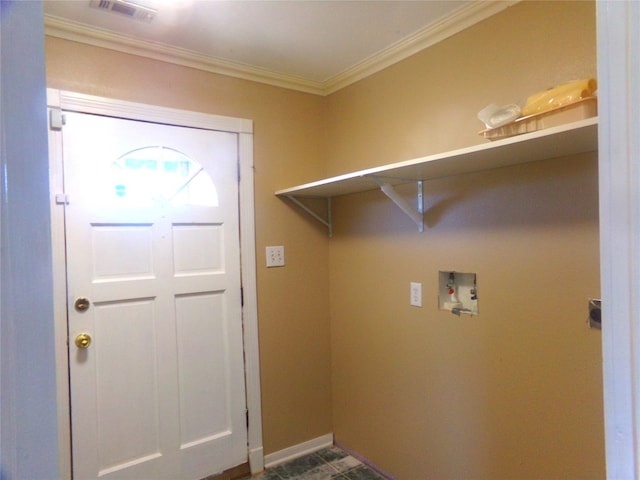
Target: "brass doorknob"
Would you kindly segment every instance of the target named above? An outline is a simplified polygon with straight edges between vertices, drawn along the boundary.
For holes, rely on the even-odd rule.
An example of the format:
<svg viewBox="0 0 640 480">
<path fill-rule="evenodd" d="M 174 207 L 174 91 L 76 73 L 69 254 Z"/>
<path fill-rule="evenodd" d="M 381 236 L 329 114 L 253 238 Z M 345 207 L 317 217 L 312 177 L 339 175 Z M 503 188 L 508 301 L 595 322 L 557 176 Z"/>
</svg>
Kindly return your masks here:
<svg viewBox="0 0 640 480">
<path fill-rule="evenodd" d="M 83 349 L 87 349 L 90 345 L 92 340 L 90 335 L 86 333 L 80 333 L 75 339 L 75 343 L 78 348 Z"/>
<path fill-rule="evenodd" d="M 88 298 L 84 297 L 79 297 L 75 300 L 74 304 L 74 308 L 79 312 L 83 312 L 89 309 L 90 304 L 90 300 Z"/>
</svg>

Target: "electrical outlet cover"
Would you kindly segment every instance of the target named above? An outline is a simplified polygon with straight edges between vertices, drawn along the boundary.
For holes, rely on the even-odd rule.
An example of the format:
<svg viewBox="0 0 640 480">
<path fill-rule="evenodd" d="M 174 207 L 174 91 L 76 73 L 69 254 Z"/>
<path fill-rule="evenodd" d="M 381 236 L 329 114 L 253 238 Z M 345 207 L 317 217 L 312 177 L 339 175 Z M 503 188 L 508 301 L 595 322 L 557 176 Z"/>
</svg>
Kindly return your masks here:
<svg viewBox="0 0 640 480">
<path fill-rule="evenodd" d="M 284 246 L 266 246 L 266 266 L 270 268 L 271 267 L 280 267 L 285 265 L 284 250 Z"/>
</svg>

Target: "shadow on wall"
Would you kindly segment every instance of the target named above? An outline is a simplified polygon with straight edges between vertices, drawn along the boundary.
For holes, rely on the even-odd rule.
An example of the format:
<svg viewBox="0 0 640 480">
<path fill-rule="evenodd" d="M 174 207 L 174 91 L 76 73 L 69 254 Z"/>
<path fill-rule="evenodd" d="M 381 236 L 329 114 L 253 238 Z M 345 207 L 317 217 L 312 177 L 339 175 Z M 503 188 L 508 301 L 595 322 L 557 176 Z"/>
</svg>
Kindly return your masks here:
<svg viewBox="0 0 640 480">
<path fill-rule="evenodd" d="M 503 227 L 550 225 L 598 221 L 598 181 L 597 156 L 592 152 L 565 158 L 547 160 L 451 177 L 425 181 L 423 186 L 425 231 L 438 227 L 445 229 L 454 228 L 492 229 Z M 345 226 L 349 232 L 380 234 L 389 231 L 415 231 L 415 225 L 377 190 L 337 199 L 334 203 L 334 218 L 339 221 L 342 209 L 354 209 L 350 224 Z M 414 183 L 396 186 L 397 191 L 412 205 L 416 202 L 416 189 Z M 567 197 L 575 200 L 567 203 Z"/>
<path fill-rule="evenodd" d="M 439 225 L 456 225 L 456 215 L 449 215 L 459 209 L 469 210 L 464 220 L 466 226 L 478 228 L 494 228 L 502 226 L 515 226 L 525 223 L 530 226 L 572 223 L 598 219 L 598 187 L 597 156 L 593 152 L 565 158 L 548 160 L 428 182 L 425 188 L 425 222 L 430 228 Z M 557 201 L 568 197 L 573 198 L 573 202 Z"/>
</svg>

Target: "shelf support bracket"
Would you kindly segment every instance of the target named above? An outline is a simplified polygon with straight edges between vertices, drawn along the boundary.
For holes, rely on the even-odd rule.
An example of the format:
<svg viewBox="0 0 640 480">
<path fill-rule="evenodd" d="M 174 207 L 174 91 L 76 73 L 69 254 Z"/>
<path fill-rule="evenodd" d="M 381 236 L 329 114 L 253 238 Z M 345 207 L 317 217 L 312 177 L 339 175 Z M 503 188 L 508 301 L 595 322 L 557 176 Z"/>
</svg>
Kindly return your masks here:
<svg viewBox="0 0 640 480">
<path fill-rule="evenodd" d="M 323 218 L 304 204 L 299 199 L 294 196 L 290 195 L 284 196 L 315 219 L 327 227 L 329 237 L 332 237 L 333 232 L 332 225 L 332 206 L 331 197 L 327 197 L 327 219 Z"/>
<path fill-rule="evenodd" d="M 423 215 L 424 211 L 423 200 L 423 181 L 421 180 L 417 181 L 417 207 L 415 208 L 410 205 L 405 199 L 400 196 L 392 185 L 388 183 L 379 181 L 376 179 L 382 192 L 391 200 L 410 218 L 414 221 L 418 227 L 419 232 L 424 232 L 424 222 Z"/>
</svg>

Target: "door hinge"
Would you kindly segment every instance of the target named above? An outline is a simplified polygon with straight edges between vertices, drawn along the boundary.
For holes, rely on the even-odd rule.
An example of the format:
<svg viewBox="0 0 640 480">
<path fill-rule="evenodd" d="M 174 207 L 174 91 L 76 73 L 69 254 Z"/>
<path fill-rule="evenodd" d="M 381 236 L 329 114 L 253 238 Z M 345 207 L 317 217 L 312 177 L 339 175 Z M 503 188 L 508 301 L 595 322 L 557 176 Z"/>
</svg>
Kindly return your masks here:
<svg viewBox="0 0 640 480">
<path fill-rule="evenodd" d="M 244 305 L 244 290 L 242 286 L 240 289 L 240 293 L 241 307 L 245 306 Z"/>
<path fill-rule="evenodd" d="M 51 108 L 49 111 L 49 125 L 51 130 L 56 131 L 60 131 L 66 122 L 66 117 L 59 108 Z"/>
<path fill-rule="evenodd" d="M 69 205 L 69 195 L 64 193 L 59 193 L 55 195 L 55 203 L 58 205 Z"/>
<path fill-rule="evenodd" d="M 249 411 L 247 408 L 245 411 L 246 424 L 247 430 L 249 427 Z"/>
</svg>

